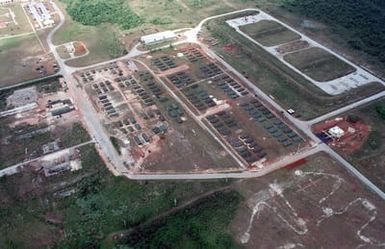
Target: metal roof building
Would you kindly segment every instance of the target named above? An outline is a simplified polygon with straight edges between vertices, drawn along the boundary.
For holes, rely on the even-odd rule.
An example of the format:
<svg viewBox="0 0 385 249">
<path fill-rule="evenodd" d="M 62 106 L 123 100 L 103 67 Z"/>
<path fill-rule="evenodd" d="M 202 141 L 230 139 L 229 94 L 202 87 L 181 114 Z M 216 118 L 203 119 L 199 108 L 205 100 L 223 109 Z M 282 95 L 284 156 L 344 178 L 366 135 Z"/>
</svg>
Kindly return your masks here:
<svg viewBox="0 0 385 249">
<path fill-rule="evenodd" d="M 158 43 L 171 40 L 178 38 L 177 37 L 175 33 L 171 31 L 163 31 L 165 32 L 161 32 L 144 36 L 141 37 L 140 41 L 146 45 Z"/>
</svg>

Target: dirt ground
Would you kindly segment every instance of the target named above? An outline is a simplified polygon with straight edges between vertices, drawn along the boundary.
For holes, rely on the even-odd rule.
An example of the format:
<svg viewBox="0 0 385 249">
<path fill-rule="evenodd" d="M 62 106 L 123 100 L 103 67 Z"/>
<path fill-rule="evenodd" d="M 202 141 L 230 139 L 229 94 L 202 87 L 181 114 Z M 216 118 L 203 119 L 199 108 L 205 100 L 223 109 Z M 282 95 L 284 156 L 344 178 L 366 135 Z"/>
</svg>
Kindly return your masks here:
<svg viewBox="0 0 385 249">
<path fill-rule="evenodd" d="M 309 47 L 309 43 L 306 41 L 302 40 L 298 40 L 298 41 L 291 42 L 286 44 L 284 44 L 278 47 L 276 50 L 281 54 L 289 53 L 295 51 L 307 48 Z"/>
<path fill-rule="evenodd" d="M 253 249 L 258 248 L 359 248 L 379 248 L 385 245 L 383 234 L 385 226 L 385 206 L 382 200 L 376 195 L 368 190 L 356 179 L 346 172 L 342 166 L 324 154 L 319 154 L 308 159 L 304 165 L 295 168 L 283 169 L 265 177 L 251 180 L 245 180 L 237 183 L 237 187 L 246 198 L 231 225 L 231 230 L 240 247 Z"/>
<path fill-rule="evenodd" d="M 350 121 L 348 116 L 344 116 L 342 117 L 338 117 L 334 119 L 325 121 L 325 122 L 315 125 L 312 129 L 315 134 L 319 134 L 323 132 L 327 132 L 331 128 L 337 126 L 343 130 L 345 134 L 340 138 L 332 140 L 327 144 L 336 149 L 340 152 L 346 155 L 350 155 L 357 151 L 361 149 L 367 140 L 371 131 L 369 126 L 360 120 L 355 122 Z"/>
<path fill-rule="evenodd" d="M 156 79 L 140 64 L 126 61 L 120 61 L 116 63 L 108 64 L 74 74 L 84 86 L 87 92 L 111 136 L 118 138 L 120 151 L 123 158 L 128 158 L 132 155 L 134 162 L 130 165 L 132 171 L 155 172 L 193 172 L 197 170 L 239 170 L 238 165 L 232 158 L 210 134 L 201 128 L 183 108 L 179 107 L 183 114 L 180 120 L 170 116 L 170 106 L 179 106 Z M 107 114 L 105 105 L 101 103 L 105 101 L 98 98 L 105 94 L 118 115 L 113 117 Z M 102 82 L 109 82 L 107 92 L 99 93 L 104 87 L 95 88 Z M 142 93 L 148 94 L 147 100 L 152 100 L 153 104 L 147 105 L 142 98 Z M 167 127 L 167 132 L 155 132 L 154 129 L 161 126 Z M 155 94 L 147 83 L 151 83 L 158 88 L 159 93 Z M 141 144 L 137 140 L 143 138 L 143 134 L 148 137 L 149 141 L 145 141 Z M 146 56 L 145 61 L 151 65 L 152 57 Z M 134 89 L 140 89 L 140 94 Z M 165 73 L 158 70 L 159 74 Z"/>
<path fill-rule="evenodd" d="M 198 47 L 190 45 L 183 45 L 175 48 L 146 55 L 143 61 L 149 65 L 159 76 L 164 76 L 165 72 L 183 67 L 187 68 L 182 71 L 189 75 L 192 80 L 189 84 L 179 86 L 172 83 L 169 78 L 163 77 L 165 82 L 196 115 L 202 118 L 224 111 L 231 115 L 237 121 L 235 126 L 230 126 L 231 134 L 222 135 L 204 118 L 205 122 L 216 135 L 219 138 L 231 148 L 234 149 L 229 141 L 237 141 L 240 134 L 249 134 L 252 138 L 264 151 L 257 149 L 252 153 L 256 153 L 255 158 L 253 154 L 244 162 L 248 165 L 254 162 L 269 162 L 277 160 L 281 157 L 294 152 L 307 144 L 303 143 L 293 143 L 288 146 L 284 146 L 271 134 L 269 134 L 265 127 L 269 127 L 273 122 L 278 123 L 281 121 L 279 115 L 274 115 L 269 111 L 277 113 L 274 110 L 266 111 L 264 115 L 270 116 L 266 119 L 262 118 L 260 122 L 256 122 L 256 118 L 253 119 L 239 104 L 253 102 L 255 97 L 250 94 L 248 89 L 241 80 L 230 74 L 227 78 L 227 74 L 223 68 L 217 76 L 204 76 L 200 70 L 201 67 L 210 63 L 214 63 L 221 68 L 224 67 L 208 56 Z M 189 98 L 190 94 L 196 92 L 203 92 L 217 101 L 217 105 L 203 107 L 206 109 L 199 109 Z M 235 98 L 229 96 L 218 84 L 234 79 L 233 85 L 247 90 L 245 95 L 240 94 Z M 154 59 L 160 58 L 165 56 L 171 58 L 175 61 L 177 67 L 164 71 L 160 71 L 153 63 Z M 191 49 L 195 49 L 192 57 L 188 55 Z M 179 56 L 182 52 L 185 56 Z M 239 90 L 233 89 L 233 93 Z M 221 80 L 224 76 L 226 80 Z M 259 108 L 263 109 L 262 104 Z M 243 151 L 241 154 L 246 155 Z M 236 151 L 235 154 L 240 154 Z"/>
</svg>

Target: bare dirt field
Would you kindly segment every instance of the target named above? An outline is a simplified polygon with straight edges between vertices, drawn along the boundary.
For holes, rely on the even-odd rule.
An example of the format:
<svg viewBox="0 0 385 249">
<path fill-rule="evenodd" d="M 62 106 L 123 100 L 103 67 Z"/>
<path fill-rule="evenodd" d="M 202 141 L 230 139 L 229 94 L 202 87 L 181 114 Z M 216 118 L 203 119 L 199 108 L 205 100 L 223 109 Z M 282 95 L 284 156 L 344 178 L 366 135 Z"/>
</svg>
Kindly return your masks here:
<svg viewBox="0 0 385 249">
<path fill-rule="evenodd" d="M 346 75 L 355 71 L 353 67 L 324 50 L 320 48 L 310 48 L 308 49 L 294 52 L 283 57 L 285 60 L 304 73 L 308 76 L 317 81 L 323 82 L 332 80 Z"/>
<path fill-rule="evenodd" d="M 299 35 L 278 23 L 274 21 L 263 20 L 256 23 L 252 24 L 245 25 L 240 27 L 241 31 L 242 31 L 260 43 L 265 46 L 274 46 L 285 43 L 297 40 L 301 38 Z"/>
<path fill-rule="evenodd" d="M 357 180 L 347 173 L 341 165 L 324 154 L 319 154 L 310 158 L 302 165 L 281 170 L 265 177 L 252 180 L 245 180 L 237 183 L 237 188 L 246 198 L 231 226 L 231 230 L 240 246 L 244 248 L 360 248 L 375 248 L 385 246 L 385 241 L 383 235 L 385 224 L 385 218 L 384 214 L 385 206 L 382 200 L 376 195 L 368 190 Z"/>
</svg>

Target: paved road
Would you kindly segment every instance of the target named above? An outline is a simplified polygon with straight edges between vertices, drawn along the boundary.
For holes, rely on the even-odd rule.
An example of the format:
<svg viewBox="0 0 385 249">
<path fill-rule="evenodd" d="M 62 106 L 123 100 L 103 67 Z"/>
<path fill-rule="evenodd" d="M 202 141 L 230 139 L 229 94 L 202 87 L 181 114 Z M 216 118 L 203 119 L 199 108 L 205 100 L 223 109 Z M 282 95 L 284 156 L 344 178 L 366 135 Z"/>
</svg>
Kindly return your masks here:
<svg viewBox="0 0 385 249">
<path fill-rule="evenodd" d="M 251 178 L 260 177 L 286 166 L 297 161 L 323 151 L 323 147 L 313 147 L 313 148 L 286 158 L 283 160 L 278 161 L 260 170 L 256 171 L 245 171 L 237 173 L 189 173 L 167 174 L 142 174 L 138 175 L 134 174 L 123 174 L 131 179 L 140 180 L 188 180 L 211 179 L 236 178 Z"/>
<path fill-rule="evenodd" d="M 314 146 L 306 151 L 287 157 L 283 160 L 276 162 L 261 170 L 256 172 L 251 172 L 247 171 L 239 173 L 214 173 L 192 174 L 146 174 L 138 175 L 128 173 L 121 159 L 112 145 L 95 111 L 86 94 L 78 89 L 76 81 L 71 74 L 78 68 L 67 67 L 59 56 L 52 42 L 52 36 L 64 23 L 64 16 L 60 9 L 55 4 L 53 5 L 60 17 L 60 23 L 49 34 L 47 40 L 50 48 L 58 62 L 61 68 L 60 72 L 64 77 L 72 93 L 75 97 L 76 101 L 91 134 L 95 139 L 98 144 L 104 158 L 111 162 L 110 169 L 116 174 L 123 174 L 131 179 L 142 180 L 184 179 L 204 179 L 227 178 L 246 178 L 262 176 L 275 170 L 281 168 L 290 163 L 322 151 L 327 153 L 333 157 L 349 170 L 353 174 L 385 200 L 385 194 L 380 190 L 350 164 L 329 147 L 320 143 L 320 141 L 310 130 L 311 125 L 318 120 L 321 121 L 328 118 L 366 103 L 382 96 L 381 94 L 370 97 L 325 115 L 317 119 L 307 122 L 299 120 L 289 115 L 284 109 L 236 70 L 203 44 L 199 42 L 197 37 L 205 22 L 216 18 L 247 11 L 258 11 L 260 10 L 250 8 L 209 17 L 201 21 L 195 28 L 187 30 L 185 34 L 187 38 L 186 42 L 192 42 L 199 43 L 205 51 L 222 63 L 229 70 L 244 81 L 261 99 L 279 111 L 300 130 L 301 130 L 314 141 Z M 122 59 L 129 59 L 148 52 L 137 51 L 136 47 L 129 54 L 117 59 L 97 64 L 95 65 L 100 65 Z M 96 66 L 92 65 L 86 68 Z M 167 89 L 174 95 L 170 89 Z"/>
<path fill-rule="evenodd" d="M 340 163 L 350 172 L 360 180 L 370 189 L 376 193 L 385 200 L 385 194 L 367 178 L 357 170 L 357 169 L 328 146 L 321 143 L 320 139 L 313 134 L 311 130 L 311 125 L 317 121 L 321 121 L 342 113 L 352 109 L 356 107 L 374 100 L 379 98 L 385 96 L 385 92 L 380 93 L 369 97 L 357 102 L 347 106 L 308 122 L 299 120 L 290 115 L 280 106 L 272 99 L 235 69 L 225 61 L 217 55 L 204 44 L 200 42 L 196 39 L 192 38 L 189 42 L 195 42 L 199 44 L 204 50 L 224 65 L 230 70 L 237 76 L 243 80 L 261 99 L 283 113 L 287 119 L 291 121 L 297 128 L 305 133 L 312 140 L 317 143 L 319 148 L 322 148 L 322 150 L 330 155 L 334 158 Z M 199 30 L 194 32 L 198 33 L 203 25 L 203 20 L 195 29 Z M 213 19 L 214 18 L 205 18 L 206 21 Z M 247 9 L 242 11 L 248 11 L 253 9 Z M 219 15 L 220 17 L 224 15 Z"/>
<path fill-rule="evenodd" d="M 344 113 L 361 106 L 381 98 L 385 96 L 385 91 L 378 93 L 361 100 L 348 105 L 340 108 L 336 110 L 323 115 L 306 122 L 309 126 L 319 123 L 323 121 Z"/>
<path fill-rule="evenodd" d="M 88 144 L 94 143 L 93 139 L 89 141 L 67 148 L 57 151 L 44 155 L 40 157 L 25 161 L 22 162 L 8 167 L 4 169 L 0 170 L 0 177 L 1 177 L 5 175 L 12 175 L 18 173 L 21 167 L 25 165 L 42 159 L 47 156 L 50 156 L 54 154 L 59 153 L 84 146 Z"/>
<path fill-rule="evenodd" d="M 72 74 L 76 69 L 67 66 L 57 53 L 56 48 L 52 41 L 52 38 L 55 32 L 61 28 L 65 21 L 65 16 L 55 3 L 53 3 L 53 7 L 59 15 L 60 19 L 59 23 L 49 34 L 47 38 L 47 42 L 52 52 L 60 67 L 59 73 L 63 76 L 69 89 L 69 93 L 74 99 L 85 123 L 88 131 L 95 140 L 97 144 L 97 149 L 101 152 L 101 156 L 105 159 L 106 163 L 114 174 L 120 174 L 118 173 L 128 171 L 121 158 L 112 144 L 109 137 L 100 121 L 99 117 L 87 95 L 79 86 Z"/>
</svg>

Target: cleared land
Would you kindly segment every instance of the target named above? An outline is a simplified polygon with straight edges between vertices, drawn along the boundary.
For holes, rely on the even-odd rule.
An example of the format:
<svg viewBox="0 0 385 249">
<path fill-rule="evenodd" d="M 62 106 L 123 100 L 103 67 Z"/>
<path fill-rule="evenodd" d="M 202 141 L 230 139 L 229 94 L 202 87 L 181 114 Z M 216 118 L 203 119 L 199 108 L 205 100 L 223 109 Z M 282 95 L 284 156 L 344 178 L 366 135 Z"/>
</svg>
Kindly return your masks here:
<svg viewBox="0 0 385 249">
<path fill-rule="evenodd" d="M 281 119 L 272 108 L 264 105 L 254 96 L 250 93 L 244 82 L 225 72 L 222 65 L 211 59 L 199 47 L 190 45 L 181 45 L 172 50 L 167 49 L 159 52 L 151 53 L 151 58 L 142 58 L 146 63 L 151 65 L 156 73 L 163 78 L 170 88 L 198 117 L 202 119 L 213 132 L 244 161 L 246 165 L 255 165 L 259 162 L 272 161 L 298 149 L 298 147 L 305 146 L 304 140 L 299 133 L 295 131 L 287 121 Z"/>
<path fill-rule="evenodd" d="M 120 61 L 77 73 L 78 80 L 82 83 L 111 135 L 120 140 L 115 143 L 122 156 L 132 157 L 135 162 L 131 165 L 133 169 L 148 172 L 166 171 L 171 172 L 189 172 L 199 170 L 239 170 L 236 162 L 207 131 L 200 127 L 184 108 L 178 104 L 158 81 L 142 66 L 138 63 Z"/>
<path fill-rule="evenodd" d="M 311 48 L 299 51 L 284 56 L 284 59 L 305 74 L 314 80 L 322 82 L 328 81 L 339 78 L 355 71 L 354 67 L 339 59 L 335 56 L 320 48 Z"/>
<path fill-rule="evenodd" d="M 382 200 L 376 195 L 363 187 L 361 182 L 351 176 L 340 164 L 323 154 L 319 154 L 302 162 L 259 179 L 243 181 L 236 183 L 238 189 L 245 197 L 246 201 L 242 204 L 230 228 L 241 248 L 293 248 L 297 247 L 304 248 L 355 248 L 359 246 L 373 248 L 384 244 L 383 231 L 385 224 L 385 218 L 384 214 L 385 206 Z"/>
<path fill-rule="evenodd" d="M 240 27 L 241 31 L 242 31 L 260 43 L 265 46 L 275 46 L 281 44 L 286 43 L 297 40 L 301 38 L 301 36 L 292 31 L 278 23 L 274 21 L 263 20 L 256 23 L 252 24 L 245 25 Z"/>
<path fill-rule="evenodd" d="M 373 182 L 377 186 L 385 192 L 385 167 L 384 169 L 385 161 L 385 121 L 377 109 L 381 109 L 385 104 L 385 98 L 372 103 L 348 113 L 345 115 L 359 120 L 357 121 L 369 126 L 369 137 L 362 137 L 360 142 L 364 145 L 358 148 L 352 154 L 342 150 L 338 150 L 344 157 L 351 161 L 353 165 Z"/>
<path fill-rule="evenodd" d="M 248 40 L 233 30 L 224 23 L 225 20 L 239 17 L 239 15 L 235 15 L 209 22 L 204 37 L 209 46 L 211 44 L 210 39 L 214 37 L 219 42 L 211 48 L 218 54 L 222 56 L 227 62 L 249 79 L 266 93 L 272 95 L 279 104 L 287 109 L 292 108 L 304 119 L 310 119 L 322 114 L 376 93 L 384 89 L 383 85 L 378 83 L 372 83 L 362 87 L 354 89 L 339 96 L 333 97 L 326 95 L 318 88 L 309 82 L 305 81 L 303 77 L 295 73 L 261 48 Z M 231 52 L 225 49 L 230 43 L 234 49 Z M 241 16 L 247 15 L 244 12 Z"/>
</svg>

